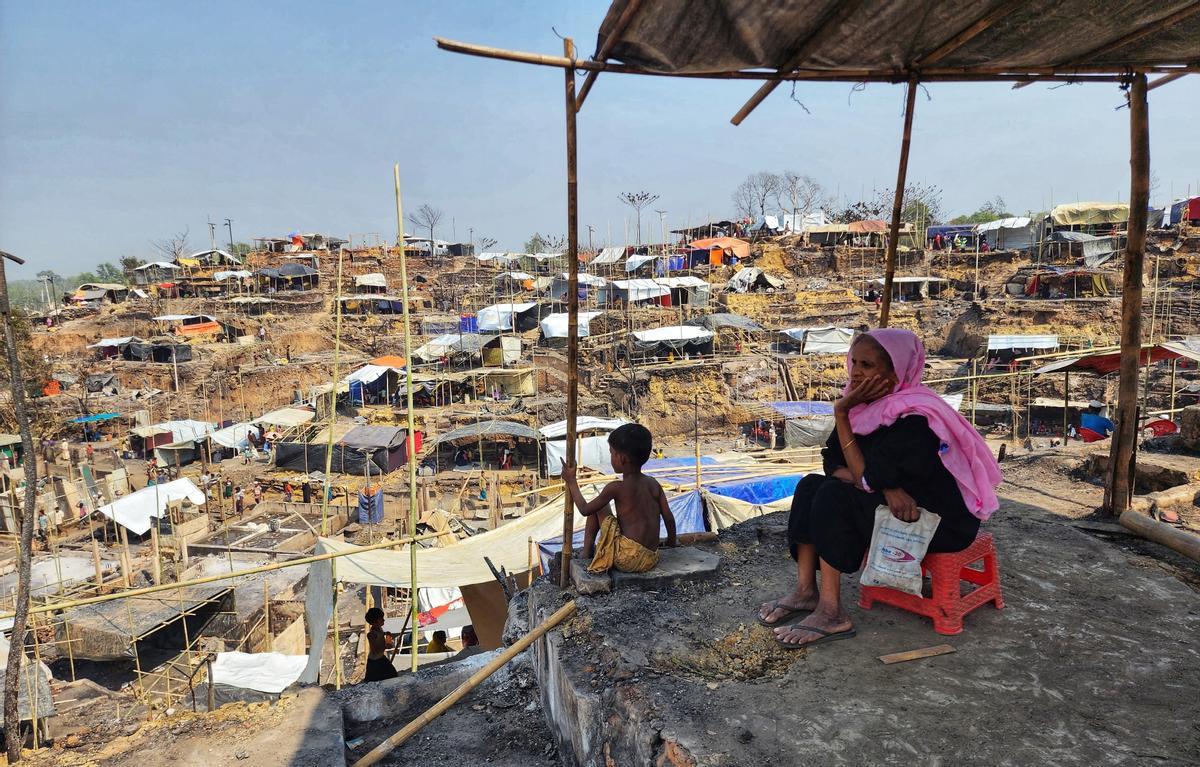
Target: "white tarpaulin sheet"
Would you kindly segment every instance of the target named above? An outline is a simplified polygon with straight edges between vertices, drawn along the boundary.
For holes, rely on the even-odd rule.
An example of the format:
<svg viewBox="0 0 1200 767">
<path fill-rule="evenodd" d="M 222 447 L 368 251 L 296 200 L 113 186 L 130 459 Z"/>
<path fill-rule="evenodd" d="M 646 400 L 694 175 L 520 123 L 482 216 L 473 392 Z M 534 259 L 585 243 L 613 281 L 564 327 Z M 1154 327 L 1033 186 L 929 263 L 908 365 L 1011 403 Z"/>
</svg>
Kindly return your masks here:
<svg viewBox="0 0 1200 767">
<path fill-rule="evenodd" d="M 602 277 L 581 272 L 577 276 L 578 284 L 586 286 L 602 287 L 607 285 L 607 280 Z M 569 273 L 563 272 L 558 275 L 557 279 L 565 282 L 569 280 Z"/>
<path fill-rule="evenodd" d="M 131 431 L 135 434 L 144 438 L 165 432 L 170 432 L 172 436 L 172 444 L 195 441 L 215 431 L 215 426 L 211 423 L 185 419 L 165 422 L 145 427 L 137 427 Z"/>
<path fill-rule="evenodd" d="M 587 416 L 578 416 L 576 421 L 577 433 L 582 433 L 588 431 L 611 431 L 629 422 L 621 418 L 609 419 Z M 538 430 L 545 439 L 557 439 L 565 437 L 567 430 L 567 421 L 563 420 L 543 426 Z"/>
<path fill-rule="evenodd" d="M 1032 223 L 1032 219 L 1028 217 L 1008 217 L 980 224 L 975 227 L 976 233 L 983 233 L 1003 229 L 1012 229 L 1026 227 Z"/>
<path fill-rule="evenodd" d="M 600 252 L 590 263 L 592 265 L 605 265 L 618 263 L 624 257 L 625 247 L 605 247 Z"/>
<path fill-rule="evenodd" d="M 568 321 L 569 315 L 565 313 L 552 313 L 543 318 L 540 324 L 543 335 L 547 338 L 565 338 L 568 334 Z M 589 335 L 589 325 L 590 321 L 601 314 L 601 312 L 580 312 L 578 316 L 578 337 L 585 337 Z"/>
<path fill-rule="evenodd" d="M 231 278 L 242 279 L 246 279 L 252 276 L 252 272 L 245 270 L 232 270 L 228 271 L 218 271 L 213 273 L 213 279 L 217 281 L 223 281 Z"/>
<path fill-rule="evenodd" d="M 257 437 L 260 433 L 260 428 L 249 423 L 238 423 L 213 432 L 209 435 L 212 442 L 227 448 L 243 449 L 249 445 L 248 433 L 253 431 Z"/>
<path fill-rule="evenodd" d="M 1020 349 L 1056 349 L 1059 345 L 1058 335 L 989 335 L 987 349 L 990 351 Z"/>
<path fill-rule="evenodd" d="M 503 278 L 509 278 L 518 281 L 526 281 L 535 279 L 534 275 L 521 271 L 508 271 L 498 274 L 495 279 L 499 280 Z"/>
<path fill-rule="evenodd" d="M 699 277 L 689 275 L 672 276 L 657 278 L 655 282 L 669 288 L 678 288 L 705 287 L 709 284 Z"/>
<path fill-rule="evenodd" d="M 479 310 L 477 314 L 478 330 L 485 331 L 510 330 L 514 329 L 514 315 L 527 311 L 535 307 L 535 303 L 528 302 L 526 303 L 508 303 L 489 306 Z"/>
<path fill-rule="evenodd" d="M 779 511 L 786 511 L 791 508 L 792 498 L 786 497 L 767 504 L 753 504 L 747 501 L 713 493 L 702 491 L 713 529 L 718 531 L 752 518 Z"/>
<path fill-rule="evenodd" d="M 563 529 L 564 498 L 560 493 L 529 513 L 496 529 L 467 538 L 447 547 L 427 548 L 417 547 L 417 581 L 420 587 L 445 588 L 492 582 L 494 577 L 483 557 L 488 558 L 496 569 L 505 568 L 510 574 L 529 570 L 529 538 L 537 542 L 561 537 Z M 337 578 L 343 582 L 397 588 L 408 588 L 410 584 L 410 555 L 407 547 L 391 550 L 376 550 L 340 557 L 337 561 Z M 300 679 L 307 683 L 316 682 L 332 609 L 333 573 L 330 559 L 310 564 L 305 613 L 309 636 L 309 661 Z M 322 537 L 317 540 L 316 553 L 353 551 L 359 548 L 341 541 Z M 575 509 L 572 530 L 582 529 L 586 521 Z M 594 496 L 596 491 L 589 486 L 580 489 L 586 499 Z"/>
<path fill-rule="evenodd" d="M 606 435 L 579 438 L 578 464 L 605 474 L 613 474 L 614 470 L 611 464 L 611 458 Z M 560 476 L 567 452 L 565 439 L 544 442 L 544 447 L 548 476 Z"/>
<path fill-rule="evenodd" d="M 657 255 L 633 255 L 626 260 L 625 272 L 632 272 L 644 265 L 658 259 Z"/>
<path fill-rule="evenodd" d="M 671 292 L 669 288 L 653 280 L 645 279 L 636 279 L 621 281 L 614 281 L 610 284 L 615 288 L 627 292 L 627 300 L 633 302 L 653 299 L 668 295 Z"/>
<path fill-rule="evenodd" d="M 315 411 L 299 408 L 285 407 L 268 412 L 253 421 L 255 423 L 260 423 L 274 426 L 287 427 L 297 426 L 309 422 L 315 418 Z"/>
<path fill-rule="evenodd" d="M 211 665 L 212 683 L 273 694 L 281 693 L 298 680 L 308 661 L 308 657 L 304 655 L 288 655 L 272 652 L 263 653 L 219 652 Z"/>
<path fill-rule="evenodd" d="M 205 496 L 188 478 L 184 478 L 145 488 L 123 497 L 98 509 L 100 513 L 120 524 L 136 535 L 143 535 L 149 531 L 152 519 L 163 517 L 169 501 L 186 499 L 196 506 L 202 506 L 205 502 Z"/>
<path fill-rule="evenodd" d="M 366 274 L 355 276 L 355 287 L 371 287 L 386 288 L 387 284 L 385 275 L 381 273 L 370 273 Z"/>
<path fill-rule="evenodd" d="M 121 337 L 119 338 L 103 338 L 95 343 L 88 346 L 88 348 L 98 348 L 118 346 L 124 345 L 136 341 L 142 341 L 137 337 Z"/>
<path fill-rule="evenodd" d="M 714 334 L 710 331 L 698 326 L 667 326 L 669 327 L 656 328 L 632 333 L 637 345 L 644 347 L 650 347 L 662 344 L 678 347 L 687 344 L 699 344 L 711 341 Z"/>
<path fill-rule="evenodd" d="M 804 336 L 803 354 L 847 354 L 854 337 L 854 330 L 849 328 L 831 327 L 809 328 Z"/>
<path fill-rule="evenodd" d="M 348 385 L 355 382 L 365 384 L 369 384 L 375 381 L 392 369 L 390 367 L 371 364 L 367 364 L 345 377 L 342 381 L 342 385 Z"/>
</svg>

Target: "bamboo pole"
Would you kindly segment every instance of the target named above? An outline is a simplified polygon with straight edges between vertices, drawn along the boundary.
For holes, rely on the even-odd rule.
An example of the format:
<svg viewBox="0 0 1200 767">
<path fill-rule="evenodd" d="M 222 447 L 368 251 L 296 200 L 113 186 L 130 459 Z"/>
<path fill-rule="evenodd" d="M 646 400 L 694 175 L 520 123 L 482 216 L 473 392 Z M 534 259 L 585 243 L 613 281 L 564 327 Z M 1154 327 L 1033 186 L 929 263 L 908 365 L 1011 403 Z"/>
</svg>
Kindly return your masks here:
<svg viewBox="0 0 1200 767">
<path fill-rule="evenodd" d="M 578 210 L 575 69 L 569 67 L 564 69 L 566 128 L 567 227 L 568 249 L 568 338 L 567 369 L 568 378 L 566 414 L 566 448 L 573 466 L 577 437 L 578 385 L 578 353 L 579 345 L 578 322 Z M 573 541 L 574 503 L 570 493 L 564 493 L 563 539 L 561 552 L 560 587 L 565 589 L 570 583 L 570 561 Z M 572 38 L 565 38 L 563 42 L 565 59 L 574 60 L 575 52 Z"/>
<path fill-rule="evenodd" d="M 1063 419 L 1063 444 L 1066 445 L 1068 440 L 1069 424 L 1069 405 L 1070 383 L 1070 376 L 1069 371 L 1064 373 L 1064 386 Z"/>
<path fill-rule="evenodd" d="M 909 81 L 907 87 L 903 132 L 895 192 L 886 253 L 884 282 L 880 308 L 879 328 L 887 328 L 889 320 L 892 288 L 894 283 L 897 248 L 910 148 L 914 109 L 918 83 L 914 75 Z"/>
<path fill-rule="evenodd" d="M 242 570 L 205 576 L 190 580 L 145 587 L 97 596 L 40 605 L 30 605 L 28 613 L 33 614 L 52 612 L 70 608 L 113 601 L 232 579 L 330 560 L 380 549 L 391 548 L 438 537 L 441 533 L 429 533 L 421 535 L 390 540 L 339 552 L 330 552 L 249 568 Z M 13 611 L 0 612 L 0 620 L 13 617 Z"/>
<path fill-rule="evenodd" d="M 104 594 L 104 581 L 98 541 L 93 537 L 91 541 L 92 545 L 92 554 L 97 590 L 98 594 Z"/>
<path fill-rule="evenodd" d="M 394 167 L 394 179 L 398 237 L 401 245 L 400 266 L 402 290 L 406 384 L 407 426 L 406 444 L 408 471 L 409 501 L 409 534 L 415 535 L 417 526 L 415 429 L 413 409 L 413 386 L 411 356 L 411 328 L 406 254 L 403 245 L 404 241 L 402 207 L 399 167 L 398 162 Z M 418 668 L 418 643 L 419 615 L 416 546 L 410 546 L 410 581 L 411 671 L 415 673 Z M 431 241 L 431 254 L 435 247 Z"/>
<path fill-rule="evenodd" d="M 564 605 L 543 622 L 462 683 L 436 704 L 354 763 L 351 767 L 368 767 L 377 763 L 396 748 L 401 745 L 477 687 L 485 680 L 557 625 L 572 616 L 577 608 L 574 600 Z"/>
<path fill-rule="evenodd" d="M 1121 360 L 1115 434 L 1112 440 L 1109 465 L 1110 469 L 1103 505 L 1114 516 L 1128 509 L 1131 496 L 1131 477 L 1134 472 L 1134 443 L 1137 437 L 1137 387 L 1142 325 L 1141 313 L 1144 251 L 1148 215 L 1149 183 L 1149 131 L 1145 73 L 1133 75 L 1129 96 L 1131 189 L 1122 291 Z"/>
<path fill-rule="evenodd" d="M 152 576 L 154 584 L 157 585 L 162 582 L 162 577 L 158 529 L 156 521 L 152 521 L 150 530 L 151 534 L 152 564 Z"/>
<path fill-rule="evenodd" d="M 1125 511 L 1119 515 L 1119 523 L 1124 527 L 1150 540 L 1167 547 L 1196 561 L 1200 561 L 1200 537 L 1194 533 L 1178 529 L 1169 524 L 1158 521 L 1148 516 L 1131 511 Z"/>
<path fill-rule="evenodd" d="M 330 407 L 324 481 L 322 486 L 321 527 L 322 535 L 328 535 L 328 506 L 331 493 L 331 476 L 336 418 L 336 407 L 338 391 L 341 344 L 342 306 L 341 298 L 344 248 L 339 250 L 338 260 L 337 283 L 335 293 L 335 340 L 329 408 Z"/>
</svg>

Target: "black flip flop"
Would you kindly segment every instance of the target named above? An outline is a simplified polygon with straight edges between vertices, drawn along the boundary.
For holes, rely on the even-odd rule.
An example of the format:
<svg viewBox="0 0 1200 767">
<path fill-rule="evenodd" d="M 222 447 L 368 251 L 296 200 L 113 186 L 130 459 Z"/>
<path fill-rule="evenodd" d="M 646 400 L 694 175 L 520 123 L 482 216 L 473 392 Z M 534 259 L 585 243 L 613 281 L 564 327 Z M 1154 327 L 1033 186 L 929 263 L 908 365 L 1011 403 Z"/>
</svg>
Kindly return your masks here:
<svg viewBox="0 0 1200 767">
<path fill-rule="evenodd" d="M 779 600 L 773 600 L 770 612 L 778 610 L 783 610 L 784 614 L 775 621 L 767 621 L 760 614 L 755 616 L 758 623 L 763 626 L 770 628 L 777 628 L 787 624 L 787 622 L 798 616 L 810 614 L 814 610 L 808 609 L 789 608 L 785 605 L 781 605 Z"/>
<path fill-rule="evenodd" d="M 829 632 L 819 628 L 797 624 L 793 627 L 804 631 L 822 635 L 817 639 L 809 642 L 797 643 L 789 642 L 776 638 L 776 642 L 785 649 L 799 649 L 817 645 L 828 642 L 851 638 L 857 635 L 856 629 L 852 628 L 841 632 Z"/>
</svg>

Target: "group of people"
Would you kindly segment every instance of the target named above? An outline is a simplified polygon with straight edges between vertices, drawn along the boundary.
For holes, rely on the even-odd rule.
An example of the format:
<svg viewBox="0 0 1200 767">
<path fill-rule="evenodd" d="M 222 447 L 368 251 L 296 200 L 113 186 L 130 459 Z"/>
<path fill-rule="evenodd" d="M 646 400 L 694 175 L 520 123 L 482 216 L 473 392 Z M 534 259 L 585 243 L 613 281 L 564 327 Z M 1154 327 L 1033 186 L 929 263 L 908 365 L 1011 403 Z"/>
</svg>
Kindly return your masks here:
<svg viewBox="0 0 1200 767">
<path fill-rule="evenodd" d="M 368 629 L 366 635 L 368 646 L 368 655 L 363 682 L 380 681 L 397 677 L 398 673 L 394 665 L 394 657 L 400 651 L 404 635 L 384 631 L 385 613 L 380 607 L 370 607 L 364 615 Z M 427 668 L 446 663 L 454 663 L 483 651 L 473 625 L 469 624 L 461 628 L 460 643 L 462 648 L 454 655 L 423 666 Z M 445 654 L 453 651 L 449 644 L 448 633 L 444 630 L 435 630 L 431 641 L 418 652 L 423 655 Z"/>
<path fill-rule="evenodd" d="M 935 234 L 931 241 L 932 249 L 936 251 L 961 251 L 971 249 L 971 240 L 960 232 L 951 236 L 943 236 L 940 232 Z M 977 246 L 980 252 L 989 252 L 989 246 L 985 235 L 979 234 L 977 238 Z"/>
</svg>

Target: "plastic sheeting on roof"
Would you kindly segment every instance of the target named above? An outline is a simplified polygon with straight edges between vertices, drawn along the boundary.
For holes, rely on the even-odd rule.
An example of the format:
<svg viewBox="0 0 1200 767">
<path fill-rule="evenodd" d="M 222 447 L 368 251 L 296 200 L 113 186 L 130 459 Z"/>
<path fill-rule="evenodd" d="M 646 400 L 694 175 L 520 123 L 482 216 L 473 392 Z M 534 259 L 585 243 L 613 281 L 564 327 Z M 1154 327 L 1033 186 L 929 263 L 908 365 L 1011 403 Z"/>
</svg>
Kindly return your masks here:
<svg viewBox="0 0 1200 767">
<path fill-rule="evenodd" d="M 372 287 L 387 288 L 387 283 L 385 275 L 381 273 L 370 273 L 355 276 L 355 287 Z"/>
<path fill-rule="evenodd" d="M 674 289 L 683 288 L 708 287 L 709 284 L 701 278 L 691 275 L 681 275 L 679 276 L 671 276 L 656 278 L 654 281 L 661 285 Z"/>
<path fill-rule="evenodd" d="M 794 474 L 731 482 L 719 483 L 708 486 L 708 492 L 733 498 L 757 505 L 766 504 L 786 498 L 791 498 L 799 481 L 806 475 L 803 474 Z"/>
<path fill-rule="evenodd" d="M 987 349 L 991 351 L 1019 349 L 1053 349 L 1059 347 L 1059 340 L 1057 335 L 1008 335 L 996 334 L 988 336 Z"/>
<path fill-rule="evenodd" d="M 88 348 L 118 347 L 133 342 L 141 342 L 144 340 L 134 335 L 129 337 L 111 338 L 103 338 L 95 343 L 88 345 Z"/>
<path fill-rule="evenodd" d="M 632 272 L 644 265 L 652 262 L 660 257 L 657 255 L 650 255 L 643 254 L 639 255 L 632 255 L 626 260 L 625 271 Z"/>
<path fill-rule="evenodd" d="M 687 344 L 702 344 L 711 341 L 714 333 L 701 327 L 682 325 L 656 328 L 632 333 L 636 344 L 644 348 L 665 345 L 678 348 Z"/>
<path fill-rule="evenodd" d="M 565 313 L 552 313 L 543 318 L 540 323 L 541 331 L 545 338 L 567 338 L 569 314 Z M 579 312 L 578 317 L 578 336 L 582 338 L 589 336 L 589 327 L 590 321 L 601 314 L 601 312 Z"/>
<path fill-rule="evenodd" d="M 848 352 L 855 334 L 854 329 L 829 326 L 813 328 L 793 328 L 779 331 L 802 344 L 802 354 L 844 354 Z"/>
<path fill-rule="evenodd" d="M 1010 229 L 1027 227 L 1032 223 L 1032 219 L 1028 217 L 1009 217 L 979 224 L 975 227 L 975 231 L 981 233 L 1003 229 Z"/>
<path fill-rule="evenodd" d="M 767 403 L 774 410 L 785 418 L 797 418 L 833 415 L 833 403 L 820 401 L 776 401 Z"/>
<path fill-rule="evenodd" d="M 614 280 L 610 286 L 627 293 L 629 301 L 634 302 L 654 299 L 669 295 L 670 289 L 656 281 L 647 279 L 633 279 L 631 280 Z"/>
<path fill-rule="evenodd" d="M 118 499 L 112 503 L 99 507 L 97 511 L 118 523 L 137 535 L 143 535 L 149 531 L 152 519 L 164 517 L 168 502 L 184 499 L 199 507 L 205 503 L 205 496 L 188 478 L 183 478 L 145 488 Z"/>
<path fill-rule="evenodd" d="M 213 279 L 217 281 L 224 281 L 228 279 L 238 279 L 240 280 L 249 278 L 253 275 L 250 271 L 244 270 L 231 270 L 229 271 L 218 271 L 213 273 Z"/>
<path fill-rule="evenodd" d="M 782 279 L 776 278 L 756 267 L 749 267 L 740 270 L 727 282 L 728 289 L 741 293 L 745 293 L 758 284 L 777 289 L 783 287 L 784 283 Z"/>
<path fill-rule="evenodd" d="M 609 419 L 588 416 L 577 416 L 577 434 L 589 431 L 611 431 L 629 422 L 621 418 Z M 543 426 L 539 430 L 542 436 L 547 439 L 565 438 L 567 430 L 567 421 L 563 420 Z"/>
<path fill-rule="evenodd" d="M 214 263 L 240 265 L 242 262 L 239 258 L 221 249 L 211 249 L 195 252 L 186 258 L 194 260 L 201 260 L 209 256 L 213 256 L 207 260 Z"/>
<path fill-rule="evenodd" d="M 284 407 L 266 413 L 251 422 L 260 423 L 274 426 L 287 427 L 297 426 L 308 422 L 314 419 L 316 415 L 314 411 L 301 408 L 289 407 Z"/>
<path fill-rule="evenodd" d="M 210 434 L 216 430 L 212 423 L 184 419 L 164 422 L 144 427 L 138 427 L 131 430 L 136 435 L 144 438 L 169 431 L 172 436 L 172 444 L 198 440 Z"/>
<path fill-rule="evenodd" d="M 605 265 L 619 263 L 624 256 L 626 248 L 622 247 L 605 247 L 600 252 L 590 263 L 593 265 Z"/>
<path fill-rule="evenodd" d="M 710 250 L 714 248 L 719 248 L 729 252 L 739 260 L 748 258 L 750 254 L 750 244 L 746 241 L 730 237 L 716 237 L 693 240 L 689 245 L 693 248 Z"/>
<path fill-rule="evenodd" d="M 517 281 L 527 281 L 535 279 L 534 275 L 521 271 L 505 271 L 497 275 L 494 279 L 497 280 L 508 278 Z"/>
<path fill-rule="evenodd" d="M 405 440 L 405 430 L 399 427 L 374 425 L 359 425 L 349 430 L 338 442 L 352 448 L 393 448 L 403 444 Z"/>
<path fill-rule="evenodd" d="M 764 330 L 761 325 L 749 318 L 742 315 L 730 313 L 717 313 L 688 319 L 684 324 L 702 327 L 715 331 L 721 328 L 730 327 L 752 332 L 759 332 Z"/>
<path fill-rule="evenodd" d="M 1129 220 L 1129 206 L 1125 204 L 1109 202 L 1081 202 L 1057 205 L 1050 213 L 1051 222 L 1057 226 L 1088 225 L 1120 223 Z"/>
<path fill-rule="evenodd" d="M 137 267 L 133 270 L 138 271 L 146 270 L 152 268 L 167 269 L 176 270 L 182 268 L 174 263 L 162 261 L 155 261 Z"/>
<path fill-rule="evenodd" d="M 608 284 L 608 281 L 602 277 L 581 272 L 577 274 L 578 284 L 597 287 L 602 287 Z M 564 281 L 569 280 L 569 273 L 563 272 L 558 275 L 556 279 Z"/>
<path fill-rule="evenodd" d="M 367 364 L 346 376 L 341 382 L 344 386 L 353 383 L 369 384 L 374 382 L 393 369 L 389 367 L 371 364 Z"/>
<path fill-rule="evenodd" d="M 492 305 L 479 310 L 477 316 L 479 330 L 514 330 L 514 316 L 527 311 L 536 307 L 537 303 L 527 302 L 525 303 L 508 303 Z"/>
<path fill-rule="evenodd" d="M 497 420 L 490 420 L 474 424 L 465 425 L 439 435 L 432 439 L 428 444 L 435 445 L 460 439 L 488 435 L 503 435 L 537 440 L 540 436 L 538 431 L 528 425 L 517 422 Z"/>
<path fill-rule="evenodd" d="M 261 428 L 250 423 L 238 423 L 212 432 L 208 438 L 214 443 L 228 448 L 243 449 L 249 445 L 248 435 L 251 431 L 257 436 L 261 434 Z"/>
</svg>

